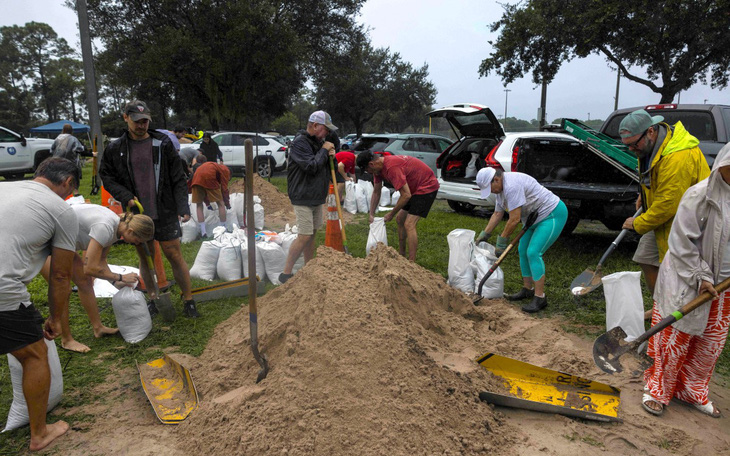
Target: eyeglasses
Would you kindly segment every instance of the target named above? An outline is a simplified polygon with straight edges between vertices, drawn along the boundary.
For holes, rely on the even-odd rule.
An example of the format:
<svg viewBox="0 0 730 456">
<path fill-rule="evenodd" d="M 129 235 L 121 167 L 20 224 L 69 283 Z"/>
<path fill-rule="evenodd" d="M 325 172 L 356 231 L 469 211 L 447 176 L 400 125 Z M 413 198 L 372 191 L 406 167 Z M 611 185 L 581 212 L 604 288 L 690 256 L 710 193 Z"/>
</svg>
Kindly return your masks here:
<svg viewBox="0 0 730 456">
<path fill-rule="evenodd" d="M 627 144 L 625 144 L 628 148 L 632 148 L 637 147 L 638 143 L 642 140 L 647 133 L 648 131 L 648 129 L 644 131 L 637 140 L 631 143 Z"/>
</svg>

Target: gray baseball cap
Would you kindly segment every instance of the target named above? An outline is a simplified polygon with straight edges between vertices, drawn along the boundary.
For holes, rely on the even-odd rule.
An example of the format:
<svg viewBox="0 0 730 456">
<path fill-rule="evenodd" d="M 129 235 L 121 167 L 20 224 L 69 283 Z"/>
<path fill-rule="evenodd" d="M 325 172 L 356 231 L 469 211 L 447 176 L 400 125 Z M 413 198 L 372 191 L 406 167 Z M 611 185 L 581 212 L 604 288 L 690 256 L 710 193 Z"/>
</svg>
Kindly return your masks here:
<svg viewBox="0 0 730 456">
<path fill-rule="evenodd" d="M 130 117 L 134 122 L 138 121 L 142 119 L 147 119 L 151 121 L 151 113 L 149 109 L 146 104 L 142 101 L 135 99 L 126 104 L 124 109 L 124 113 Z"/>
<path fill-rule="evenodd" d="M 623 138 L 628 138 L 642 133 L 650 127 L 659 123 L 664 120 L 663 116 L 651 116 L 648 112 L 643 109 L 639 109 L 630 113 L 624 117 L 619 126 L 619 135 Z"/>
</svg>

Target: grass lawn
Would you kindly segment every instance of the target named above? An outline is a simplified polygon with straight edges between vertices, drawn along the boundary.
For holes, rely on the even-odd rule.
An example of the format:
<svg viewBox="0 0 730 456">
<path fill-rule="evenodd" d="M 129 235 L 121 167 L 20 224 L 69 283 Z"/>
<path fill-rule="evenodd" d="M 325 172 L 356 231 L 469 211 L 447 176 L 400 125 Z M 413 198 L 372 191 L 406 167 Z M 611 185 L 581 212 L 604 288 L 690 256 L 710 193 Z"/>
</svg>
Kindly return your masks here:
<svg viewBox="0 0 730 456">
<path fill-rule="evenodd" d="M 133 367 L 136 360 L 143 362 L 162 356 L 162 348 L 175 347 L 177 351 L 196 356 L 203 351 L 215 327 L 248 301 L 235 298 L 203 303 L 198 308 L 205 317 L 194 320 L 182 317 L 182 306 L 178 287 L 173 287 L 173 301 L 180 315 L 173 324 L 167 324 L 159 316 L 153 320 L 153 330 L 146 339 L 135 345 L 126 344 L 121 337 L 94 338 L 86 315 L 73 292 L 70 301 L 70 318 L 74 337 L 92 348 L 90 353 L 82 355 L 59 349 L 61 364 L 64 370 L 64 394 L 61 404 L 66 409 L 91 401 L 105 401 L 93 394 L 93 387 L 120 367 Z M 548 308 L 536 317 L 556 316 L 564 319 L 564 329 L 592 338 L 605 331 L 605 302 L 601 288 L 582 298 L 575 298 L 569 291 L 570 282 L 587 267 L 593 268 L 617 234 L 593 223 L 581 223 L 572 235 L 558 239 L 545 256 L 547 275 L 546 292 L 549 302 Z M 463 228 L 478 231 L 486 225 L 487 218 L 456 214 L 442 201 L 437 201 L 427 218 L 418 223 L 419 247 L 417 263 L 446 277 L 449 253 L 446 237 L 452 229 Z M 367 216 L 359 213 L 346 231 L 349 250 L 354 256 L 363 257 L 368 233 Z M 605 273 L 639 269 L 631 260 L 636 240 L 625 240 L 605 263 Z M 27 427 L 13 432 L 0 434 L 0 455 L 16 454 L 28 447 L 29 431 Z M 6 356 L 0 358 L 0 424 L 4 422 L 13 397 Z M 502 264 L 505 276 L 505 292 L 518 291 L 522 282 L 516 250 Z M 133 246 L 121 244 L 112 247 L 109 257 L 110 264 L 137 266 L 138 260 Z M 29 286 L 33 302 L 43 314 L 47 316 L 47 287 L 43 278 L 35 278 Z M 91 188 L 91 163 L 86 166 L 80 191 L 93 203 L 100 203 L 100 195 L 88 195 Z M 110 299 L 98 299 L 101 315 L 105 324 L 116 326 Z M 193 263 L 201 242 L 183 244 L 183 253 L 190 267 Z M 730 349 L 725 349 L 716 370 L 724 376 L 730 375 Z M 395 222 L 387 224 L 389 245 L 398 248 Z M 271 183 L 286 192 L 286 177 L 272 177 Z M 65 415 L 66 419 L 73 422 L 89 420 L 89 416 Z M 646 291 L 643 299 L 648 309 L 652 301 Z M 193 287 L 209 284 L 205 281 L 193 280 Z M 172 279 L 172 272 L 165 260 L 167 277 Z M 324 233 L 319 233 L 318 245 L 324 242 Z"/>
</svg>

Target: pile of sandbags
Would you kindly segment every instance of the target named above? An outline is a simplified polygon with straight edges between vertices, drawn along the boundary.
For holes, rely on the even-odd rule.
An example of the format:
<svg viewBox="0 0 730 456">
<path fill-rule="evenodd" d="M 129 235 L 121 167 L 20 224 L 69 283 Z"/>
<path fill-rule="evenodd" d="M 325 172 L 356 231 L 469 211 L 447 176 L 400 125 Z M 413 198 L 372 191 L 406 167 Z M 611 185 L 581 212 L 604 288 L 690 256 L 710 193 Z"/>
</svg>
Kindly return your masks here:
<svg viewBox="0 0 730 456">
<path fill-rule="evenodd" d="M 466 293 L 478 293 L 478 286 L 484 276 L 494 264 L 497 258 L 494 252 L 494 246 L 483 242 L 477 247 L 474 243 L 475 231 L 466 229 L 455 229 L 447 235 L 447 239 L 449 247 L 448 284 Z M 497 268 L 484 284 L 481 295 L 489 299 L 501 298 L 503 294 L 504 282 L 504 275 L 501 268 Z"/>
<path fill-rule="evenodd" d="M 233 232 L 236 228 L 247 226 L 245 218 L 244 205 L 244 193 L 234 193 L 230 195 L 230 204 L 231 208 L 226 210 L 226 223 L 225 227 L 228 232 Z M 189 195 L 189 204 L 191 216 L 190 220 L 181 224 L 182 230 L 181 243 L 189 243 L 198 239 L 201 234 L 197 212 L 197 204 L 191 203 L 192 195 Z M 203 221 L 206 225 L 206 233 L 213 233 L 214 229 L 219 227 L 220 220 L 217 203 L 211 203 L 210 207 L 203 205 Z M 254 207 L 254 226 L 258 231 L 264 228 L 265 211 L 259 196 L 253 195 Z"/>
<path fill-rule="evenodd" d="M 368 213 L 370 210 L 370 206 L 374 189 L 372 182 L 363 180 L 360 180 L 356 183 L 349 181 L 345 183 L 345 195 L 343 205 L 344 210 L 353 214 L 358 213 Z M 379 208 L 383 208 L 392 207 L 396 205 L 401 193 L 394 191 L 384 185 L 381 190 L 381 195 L 378 204 Z"/>
</svg>

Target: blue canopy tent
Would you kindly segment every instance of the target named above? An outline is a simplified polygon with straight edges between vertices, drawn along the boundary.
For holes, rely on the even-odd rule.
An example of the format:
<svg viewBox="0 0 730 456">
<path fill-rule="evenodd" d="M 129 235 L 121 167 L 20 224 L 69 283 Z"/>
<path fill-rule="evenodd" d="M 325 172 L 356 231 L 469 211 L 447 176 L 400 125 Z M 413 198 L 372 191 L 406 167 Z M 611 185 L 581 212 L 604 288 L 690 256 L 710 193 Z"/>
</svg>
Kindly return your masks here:
<svg viewBox="0 0 730 456">
<path fill-rule="evenodd" d="M 61 134 L 64 124 L 70 124 L 73 128 L 74 134 L 83 133 L 88 133 L 90 130 L 90 126 L 66 120 L 61 120 L 49 124 L 37 127 L 32 128 L 29 130 L 33 133 L 54 134 Z"/>
</svg>

